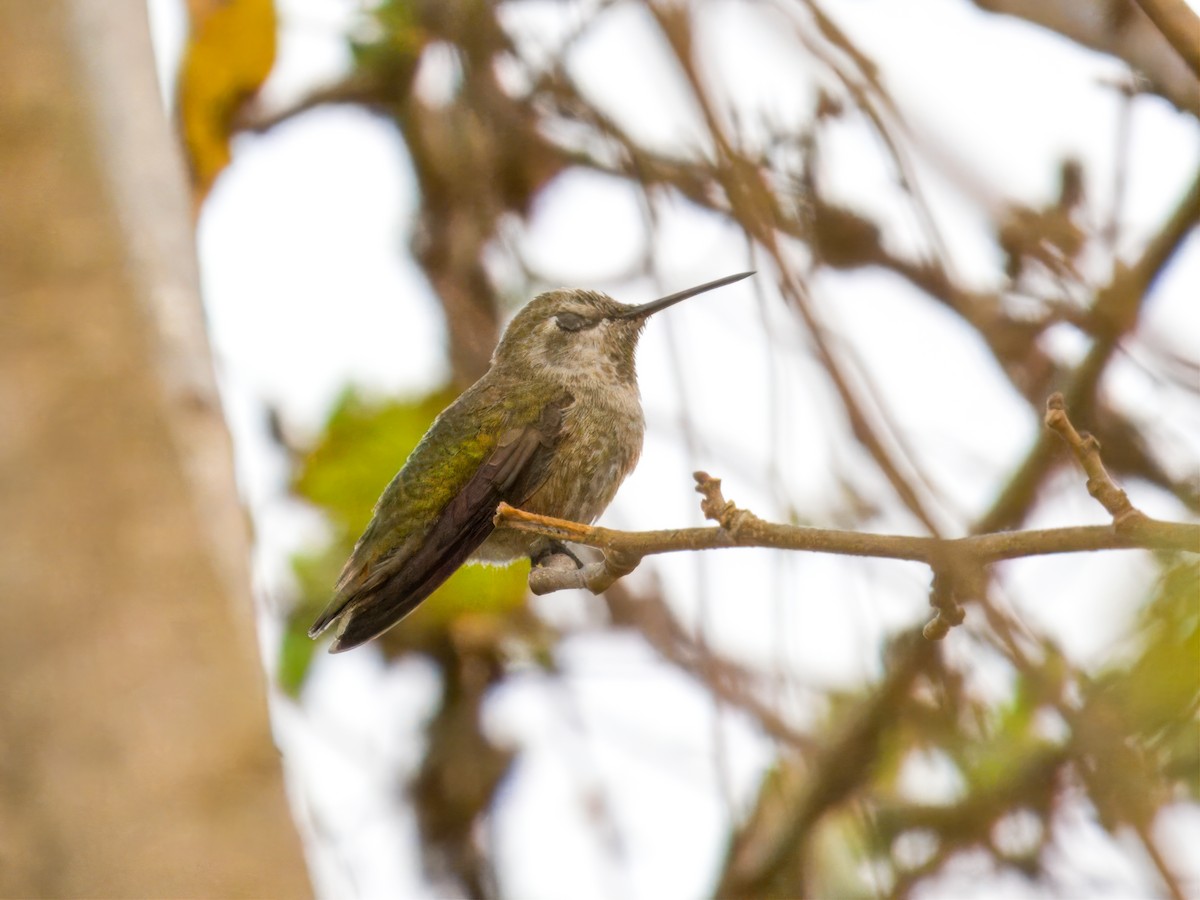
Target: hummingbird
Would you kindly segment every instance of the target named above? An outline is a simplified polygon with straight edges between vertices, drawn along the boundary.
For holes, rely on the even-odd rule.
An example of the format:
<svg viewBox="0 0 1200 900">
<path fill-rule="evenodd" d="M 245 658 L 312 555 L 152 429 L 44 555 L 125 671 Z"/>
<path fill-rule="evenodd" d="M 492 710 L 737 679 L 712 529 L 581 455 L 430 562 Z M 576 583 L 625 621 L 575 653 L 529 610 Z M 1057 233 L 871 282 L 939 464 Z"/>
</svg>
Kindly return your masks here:
<svg viewBox="0 0 1200 900">
<path fill-rule="evenodd" d="M 500 501 L 536 513 L 590 524 L 604 511 L 640 457 L 645 427 L 635 369 L 636 346 L 648 317 L 676 303 L 753 275 L 746 272 L 708 282 L 641 305 L 626 305 L 591 289 L 561 289 L 542 293 L 520 310 L 504 331 L 485 374 L 439 415 L 377 501 L 372 517 L 342 571 L 332 600 L 307 632 L 313 639 L 337 621 L 331 652 L 341 652 L 370 641 L 402 620 L 466 561 L 504 564 L 528 556 L 535 567 L 559 552 L 579 561 L 561 542 L 494 527 L 493 519 Z"/>
</svg>

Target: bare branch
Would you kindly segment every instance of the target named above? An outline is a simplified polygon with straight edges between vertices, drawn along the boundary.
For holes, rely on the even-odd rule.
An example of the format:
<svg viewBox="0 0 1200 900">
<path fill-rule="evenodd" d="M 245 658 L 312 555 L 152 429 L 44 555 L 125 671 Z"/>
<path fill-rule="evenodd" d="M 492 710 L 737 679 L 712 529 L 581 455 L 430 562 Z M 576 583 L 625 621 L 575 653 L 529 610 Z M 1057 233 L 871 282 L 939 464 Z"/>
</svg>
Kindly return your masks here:
<svg viewBox="0 0 1200 900">
<path fill-rule="evenodd" d="M 354 105 L 383 114 L 387 98 L 377 80 L 360 73 L 356 73 L 344 79 L 318 87 L 290 104 L 272 110 L 259 103 L 253 103 L 240 110 L 233 125 L 237 130 L 261 134 L 314 110 L 325 106 Z"/>
<path fill-rule="evenodd" d="M 1118 3 L 1102 9 L 1092 4 L 1083 4 L 1065 0 L 972 0 L 982 9 L 1023 19 L 1059 34 L 1083 46 L 1115 56 L 1149 78 L 1155 90 L 1178 107 L 1194 115 L 1200 113 L 1195 74 L 1152 20 L 1137 5 Z"/>
<path fill-rule="evenodd" d="M 1200 32 L 1200 20 L 1183 0 L 1136 0 L 1137 4 L 1186 63 L 1196 77 L 1200 79 L 1200 41 L 1196 40 Z"/>
<path fill-rule="evenodd" d="M 737 547 L 756 547 L 915 561 L 928 564 L 938 571 L 984 566 L 1004 560 L 1043 555 L 1118 549 L 1200 551 L 1200 525 L 1155 520 L 1138 513 L 1110 526 L 1084 526 L 986 534 L 950 539 L 916 536 L 872 534 L 770 523 L 724 499 L 718 480 L 701 471 L 696 473 L 697 490 L 704 495 L 702 509 L 718 526 L 631 532 L 597 527 L 522 511 L 502 502 L 494 519 L 496 526 L 597 548 L 605 553 L 604 560 L 573 571 L 553 565 L 531 572 L 531 587 L 540 594 L 568 588 L 585 588 L 598 594 L 633 569 L 642 557 L 663 553 Z M 967 581 L 959 573 L 955 580 Z"/>
</svg>

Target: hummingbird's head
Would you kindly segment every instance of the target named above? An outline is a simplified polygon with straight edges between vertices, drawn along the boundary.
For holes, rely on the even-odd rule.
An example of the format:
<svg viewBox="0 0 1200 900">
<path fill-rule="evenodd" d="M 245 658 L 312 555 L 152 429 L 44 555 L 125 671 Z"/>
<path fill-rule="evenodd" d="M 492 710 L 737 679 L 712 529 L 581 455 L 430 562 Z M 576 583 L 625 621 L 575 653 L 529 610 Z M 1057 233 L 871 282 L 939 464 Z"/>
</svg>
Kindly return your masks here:
<svg viewBox="0 0 1200 900">
<path fill-rule="evenodd" d="M 633 382 L 635 378 L 634 358 L 638 339 L 649 316 L 687 298 L 747 277 L 754 273 L 746 272 L 720 279 L 638 306 L 623 304 L 602 293 L 580 289 L 560 289 L 541 294 L 519 311 L 506 329 L 493 356 L 493 365 L 531 366 L 540 371 L 552 371 L 570 381 L 599 378 L 602 382 Z"/>
</svg>

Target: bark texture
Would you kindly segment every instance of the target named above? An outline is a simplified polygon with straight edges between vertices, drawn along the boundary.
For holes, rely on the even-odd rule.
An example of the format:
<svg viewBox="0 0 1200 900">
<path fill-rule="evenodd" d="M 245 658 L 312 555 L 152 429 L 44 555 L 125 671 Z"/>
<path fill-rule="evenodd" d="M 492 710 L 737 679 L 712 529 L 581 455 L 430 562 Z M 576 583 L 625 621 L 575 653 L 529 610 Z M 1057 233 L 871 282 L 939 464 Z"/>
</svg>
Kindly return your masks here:
<svg viewBox="0 0 1200 900">
<path fill-rule="evenodd" d="M 0 607 L 0 896 L 301 896 L 310 893 L 307 872 L 286 803 L 278 754 L 272 742 L 251 610 L 246 528 L 237 493 L 197 296 L 188 207 L 179 164 L 159 102 L 143 3 L 45 0 L 0 3 Z"/>
</svg>

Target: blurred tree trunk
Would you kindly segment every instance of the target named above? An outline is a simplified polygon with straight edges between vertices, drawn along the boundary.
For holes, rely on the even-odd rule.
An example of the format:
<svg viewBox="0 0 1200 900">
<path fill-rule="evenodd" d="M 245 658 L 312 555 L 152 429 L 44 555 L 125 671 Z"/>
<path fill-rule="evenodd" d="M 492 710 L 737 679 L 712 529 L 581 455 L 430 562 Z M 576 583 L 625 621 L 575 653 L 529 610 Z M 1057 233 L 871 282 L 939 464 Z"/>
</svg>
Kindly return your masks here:
<svg viewBox="0 0 1200 900">
<path fill-rule="evenodd" d="M 310 893 L 307 873 L 286 804 L 277 752 L 272 744 L 251 611 L 246 535 L 198 303 L 188 202 L 157 89 L 143 3 L 0 2 L 0 529 L 0 596 L 5 614 L 0 646 L 0 896 L 295 896 Z"/>
</svg>

